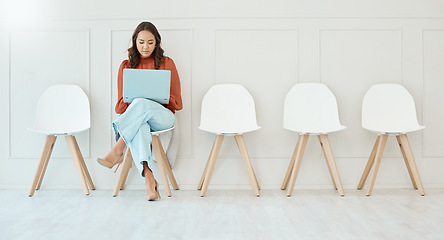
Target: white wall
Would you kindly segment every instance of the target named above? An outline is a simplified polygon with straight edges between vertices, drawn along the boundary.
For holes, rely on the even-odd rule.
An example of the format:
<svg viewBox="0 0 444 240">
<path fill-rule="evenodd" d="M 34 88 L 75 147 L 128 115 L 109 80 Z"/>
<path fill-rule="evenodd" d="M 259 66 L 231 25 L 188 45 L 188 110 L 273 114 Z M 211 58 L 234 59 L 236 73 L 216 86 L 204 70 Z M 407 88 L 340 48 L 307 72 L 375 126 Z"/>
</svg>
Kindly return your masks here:
<svg viewBox="0 0 444 240">
<path fill-rule="evenodd" d="M 174 171 L 182 189 L 196 189 L 214 139 L 213 135 L 198 130 L 201 100 L 206 91 L 215 83 L 239 83 L 247 87 L 255 99 L 258 121 L 263 129 L 244 135 L 255 171 L 262 188 L 279 188 L 297 140 L 297 135 L 282 128 L 282 106 L 285 95 L 291 86 L 299 82 L 322 82 L 334 92 L 338 100 L 341 121 L 348 129 L 329 135 L 344 187 L 350 191 L 355 190 L 377 135 L 361 129 L 361 103 L 364 93 L 373 83 L 402 83 L 415 98 L 419 122 L 427 127 L 424 131 L 410 134 L 410 141 L 425 188 L 444 187 L 444 149 L 440 140 L 443 133 L 444 111 L 442 107 L 444 84 L 444 1 L 393 0 L 383 1 L 321 0 L 289 1 L 202 1 L 104 1 L 30 1 L 26 3 L 1 0 L 0 5 L 0 101 L 3 116 L 0 120 L 0 130 L 3 136 L 0 143 L 0 188 L 28 188 L 31 184 L 45 137 L 25 129 L 32 125 L 37 98 L 50 85 L 68 83 L 79 84 L 90 98 L 92 111 L 92 126 L 90 130 L 77 135 L 81 150 L 97 187 L 111 189 L 116 181 L 117 175 L 97 164 L 95 159 L 106 154 L 114 143 L 111 122 L 115 117 L 114 106 L 116 99 L 116 77 L 119 64 L 124 59 L 132 32 L 140 21 L 151 21 L 160 29 L 166 54 L 175 60 L 181 78 L 184 109 L 177 113 L 181 130 L 181 143 L 179 155 Z M 233 139 L 226 137 L 216 166 L 210 188 L 250 188 L 248 177 Z M 331 180 L 317 140 L 312 137 L 307 147 L 295 188 L 332 188 Z M 42 188 L 81 188 L 64 139 L 59 139 L 56 144 Z M 395 139 L 390 137 L 375 187 L 410 187 L 410 180 Z M 143 188 L 144 181 L 133 171 L 128 179 L 129 188 Z"/>
</svg>

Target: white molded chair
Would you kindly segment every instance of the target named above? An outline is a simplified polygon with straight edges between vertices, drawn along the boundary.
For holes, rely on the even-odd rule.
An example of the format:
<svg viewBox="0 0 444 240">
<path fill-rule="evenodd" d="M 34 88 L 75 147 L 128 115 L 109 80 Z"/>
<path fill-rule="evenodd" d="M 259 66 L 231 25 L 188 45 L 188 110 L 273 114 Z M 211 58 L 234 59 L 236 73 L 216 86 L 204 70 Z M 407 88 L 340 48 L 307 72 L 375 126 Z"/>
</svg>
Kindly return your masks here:
<svg viewBox="0 0 444 240">
<path fill-rule="evenodd" d="M 216 134 L 216 138 L 199 184 L 197 189 L 201 191 L 201 197 L 205 196 L 222 142 L 225 135 L 234 136 L 236 142 L 240 151 L 250 179 L 254 191 L 257 196 L 260 195 L 259 190 L 260 188 L 251 163 L 243 137 L 244 133 L 253 131 L 261 128 L 257 125 L 255 107 L 253 98 L 247 90 L 242 85 L 236 84 L 218 84 L 211 87 L 207 92 L 202 100 L 201 117 L 201 121 L 199 129 Z"/>
<path fill-rule="evenodd" d="M 418 124 L 415 105 L 413 98 L 407 90 L 402 85 L 396 84 L 375 84 L 367 92 L 364 97 L 362 105 L 362 127 L 370 131 L 377 132 L 378 136 L 360 181 L 357 188 L 361 190 L 373 166 L 373 168 L 366 194 L 367 196 L 371 195 L 388 136 L 392 135 L 396 136 L 399 145 L 414 188 L 419 190 L 420 195 L 425 195 L 424 191 L 409 142 L 407 136 L 408 132 L 416 131 L 426 128 Z"/>
<path fill-rule="evenodd" d="M 337 189 L 340 195 L 343 196 L 344 192 L 327 134 L 333 132 L 345 129 L 346 127 L 340 124 L 338 112 L 337 102 L 335 97 L 328 87 L 320 83 L 301 83 L 295 85 L 289 92 L 286 97 L 284 107 L 284 121 L 283 125 L 286 129 L 300 133 L 299 137 L 287 171 L 281 189 L 286 190 L 289 181 L 290 185 L 287 191 L 287 196 L 291 196 L 293 191 L 299 169 L 309 135 L 317 135 L 326 160 L 335 189 Z"/>
<path fill-rule="evenodd" d="M 170 165 L 165 152 L 163 148 L 159 138 L 159 134 L 170 131 L 174 129 L 174 127 L 161 131 L 151 132 L 152 140 L 152 151 L 154 152 L 159 169 L 165 189 L 165 191 L 168 197 L 171 197 L 172 195 L 169 185 L 168 179 L 170 180 L 172 185 L 175 190 L 179 190 L 179 187 L 174 176 Z M 124 190 L 125 183 L 130 169 L 132 165 L 133 159 L 129 148 L 127 148 L 124 158 L 123 163 L 122 169 L 119 174 L 117 183 L 113 192 L 113 197 L 118 196 L 120 190 Z"/>
<path fill-rule="evenodd" d="M 88 185 L 93 191 L 95 188 L 75 138 L 72 134 L 86 130 L 90 128 L 90 107 L 88 97 L 79 86 L 73 85 L 55 85 L 50 87 L 41 95 L 37 104 L 36 115 L 34 126 L 28 130 L 46 134 L 46 141 L 40 159 L 29 196 L 33 196 L 34 192 L 40 188 L 57 136 L 64 135 L 75 164 L 85 194 L 89 195 Z"/>
</svg>

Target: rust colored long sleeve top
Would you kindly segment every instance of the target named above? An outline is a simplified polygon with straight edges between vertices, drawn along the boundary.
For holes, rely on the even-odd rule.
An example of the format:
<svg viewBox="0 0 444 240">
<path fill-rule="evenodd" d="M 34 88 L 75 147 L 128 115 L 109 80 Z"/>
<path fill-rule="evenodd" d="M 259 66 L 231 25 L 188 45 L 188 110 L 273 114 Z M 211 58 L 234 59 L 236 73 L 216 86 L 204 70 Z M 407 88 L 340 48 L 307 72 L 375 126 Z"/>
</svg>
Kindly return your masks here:
<svg viewBox="0 0 444 240">
<path fill-rule="evenodd" d="M 163 61 L 161 62 L 158 70 L 171 70 L 171 75 L 170 94 L 169 103 L 163 105 L 174 113 L 178 110 L 181 110 L 183 106 L 182 107 L 181 91 L 180 82 L 177 70 L 174 61 L 168 57 L 164 57 Z M 123 84 L 123 69 L 129 68 L 129 60 L 124 60 L 121 64 L 119 69 L 117 82 L 118 84 L 118 100 L 116 104 L 115 109 L 116 113 L 121 114 L 125 112 L 130 103 L 124 103 L 122 94 Z M 154 59 L 152 56 L 147 58 L 141 58 L 139 63 L 135 69 L 155 69 Z"/>
</svg>

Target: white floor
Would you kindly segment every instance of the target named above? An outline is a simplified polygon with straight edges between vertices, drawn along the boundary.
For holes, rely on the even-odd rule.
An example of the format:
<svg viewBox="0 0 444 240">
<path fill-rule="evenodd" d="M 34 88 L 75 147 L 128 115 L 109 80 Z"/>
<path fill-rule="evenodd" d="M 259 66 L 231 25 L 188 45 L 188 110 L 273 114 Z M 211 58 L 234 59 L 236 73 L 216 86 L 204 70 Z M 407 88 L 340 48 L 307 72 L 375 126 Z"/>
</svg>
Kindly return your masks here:
<svg viewBox="0 0 444 240">
<path fill-rule="evenodd" d="M 37 191 L 34 197 L 28 198 L 26 190 L 0 190 L 0 240 L 17 239 L 107 239 L 279 239 L 444 239 L 444 189 L 426 189 L 426 197 L 421 197 L 414 189 L 374 189 L 372 197 L 366 197 L 364 191 L 348 190 L 345 197 L 341 197 L 333 190 L 295 190 L 292 197 L 287 198 L 285 192 L 280 190 L 261 190 L 261 197 L 255 197 L 252 191 L 242 190 L 229 191 L 209 189 L 206 197 L 201 198 L 198 191 L 182 190 L 173 192 L 173 197 L 167 198 L 162 191 L 162 199 L 155 202 L 146 202 L 144 191 L 132 190 L 124 190 L 114 199 L 110 190 L 93 190 L 89 196 L 84 195 L 81 190 L 60 190 L 48 189 Z"/>
</svg>

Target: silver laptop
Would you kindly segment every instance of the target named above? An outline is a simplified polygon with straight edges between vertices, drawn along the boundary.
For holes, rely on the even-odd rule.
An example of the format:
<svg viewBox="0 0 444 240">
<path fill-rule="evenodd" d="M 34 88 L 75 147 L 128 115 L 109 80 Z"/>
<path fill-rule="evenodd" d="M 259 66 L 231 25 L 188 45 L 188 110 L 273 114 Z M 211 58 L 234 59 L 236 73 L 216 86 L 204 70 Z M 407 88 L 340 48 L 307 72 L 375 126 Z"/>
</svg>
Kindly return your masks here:
<svg viewBox="0 0 444 240">
<path fill-rule="evenodd" d="M 162 104 L 168 104 L 170 95 L 170 84 L 171 72 L 168 70 L 159 70 L 137 69 L 123 69 L 123 101 L 127 103 L 131 102 L 136 98 L 146 98 L 158 102 Z"/>
</svg>

